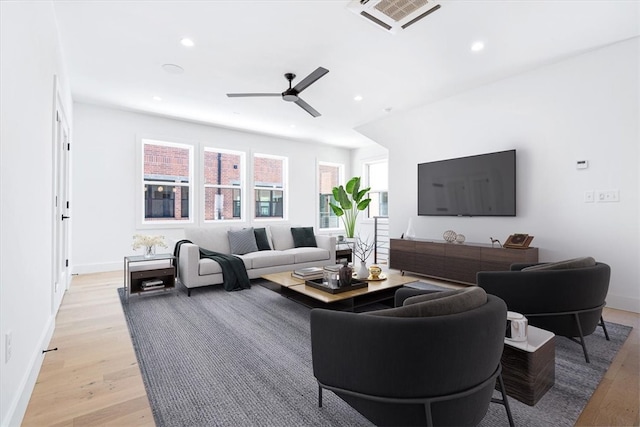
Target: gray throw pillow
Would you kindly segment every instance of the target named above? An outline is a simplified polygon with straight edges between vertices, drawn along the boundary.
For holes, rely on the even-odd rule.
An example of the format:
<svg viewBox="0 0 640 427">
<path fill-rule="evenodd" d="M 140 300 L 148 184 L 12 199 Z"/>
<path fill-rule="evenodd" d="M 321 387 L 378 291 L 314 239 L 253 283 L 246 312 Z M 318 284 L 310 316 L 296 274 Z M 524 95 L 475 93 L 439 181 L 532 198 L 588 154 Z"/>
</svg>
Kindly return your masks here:
<svg viewBox="0 0 640 427">
<path fill-rule="evenodd" d="M 253 228 L 246 228 L 239 230 L 229 230 L 228 235 L 229 243 L 232 254 L 241 255 L 258 251 L 256 240 Z"/>
<path fill-rule="evenodd" d="M 369 315 L 391 317 L 428 317 L 450 315 L 465 312 L 479 307 L 487 303 L 487 294 L 481 287 L 473 286 L 464 289 L 431 293 L 407 298 L 403 306 L 391 309 L 381 310 L 365 313 Z"/>
<path fill-rule="evenodd" d="M 524 268 L 520 271 L 535 271 L 556 270 L 560 270 L 578 268 L 592 267 L 596 265 L 595 259 L 591 257 L 582 257 L 551 263 L 545 263 L 539 264 Z"/>
<path fill-rule="evenodd" d="M 313 227 L 292 227 L 291 231 L 294 242 L 294 247 L 317 247 L 317 243 L 314 235 Z"/>
</svg>

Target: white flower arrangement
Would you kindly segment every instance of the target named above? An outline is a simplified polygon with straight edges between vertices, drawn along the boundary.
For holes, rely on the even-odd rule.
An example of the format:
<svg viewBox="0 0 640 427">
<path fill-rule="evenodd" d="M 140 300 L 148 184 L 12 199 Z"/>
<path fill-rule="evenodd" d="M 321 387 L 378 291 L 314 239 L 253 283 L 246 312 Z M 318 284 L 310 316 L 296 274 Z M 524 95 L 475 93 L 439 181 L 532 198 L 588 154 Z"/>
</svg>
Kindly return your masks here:
<svg viewBox="0 0 640 427">
<path fill-rule="evenodd" d="M 136 250 L 142 247 L 147 247 L 158 246 L 166 248 L 167 246 L 164 240 L 164 236 L 160 235 L 146 235 L 136 234 L 133 236 L 133 240 L 132 249 Z"/>
</svg>

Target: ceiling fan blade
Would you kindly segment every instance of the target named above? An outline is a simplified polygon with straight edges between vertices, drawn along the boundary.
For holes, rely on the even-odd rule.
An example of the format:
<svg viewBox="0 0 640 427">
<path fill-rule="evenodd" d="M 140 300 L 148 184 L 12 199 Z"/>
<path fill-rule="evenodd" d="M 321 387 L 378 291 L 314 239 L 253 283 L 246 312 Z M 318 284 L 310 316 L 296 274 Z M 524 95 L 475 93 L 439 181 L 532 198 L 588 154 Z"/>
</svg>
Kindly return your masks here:
<svg viewBox="0 0 640 427">
<path fill-rule="evenodd" d="M 322 115 L 299 97 L 295 102 L 295 103 L 306 111 L 314 117 L 317 117 Z"/>
<path fill-rule="evenodd" d="M 282 94 L 280 93 L 228 93 L 227 96 L 230 97 L 267 97 L 282 96 Z"/>
<path fill-rule="evenodd" d="M 293 89 L 299 93 L 301 92 L 317 80 L 329 72 L 330 71 L 322 67 L 318 67 L 318 68 L 298 83 Z"/>
</svg>

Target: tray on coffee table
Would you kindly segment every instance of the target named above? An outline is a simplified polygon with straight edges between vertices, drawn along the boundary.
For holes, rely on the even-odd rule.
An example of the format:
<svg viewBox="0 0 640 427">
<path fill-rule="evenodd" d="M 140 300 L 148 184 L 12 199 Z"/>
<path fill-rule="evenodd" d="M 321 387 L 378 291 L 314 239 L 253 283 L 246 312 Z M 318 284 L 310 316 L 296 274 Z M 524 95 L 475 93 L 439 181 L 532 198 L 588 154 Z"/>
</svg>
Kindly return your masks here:
<svg viewBox="0 0 640 427">
<path fill-rule="evenodd" d="M 366 281 L 353 280 L 351 285 L 337 288 L 331 288 L 322 284 L 323 280 L 322 277 L 318 279 L 306 280 L 305 284 L 312 287 L 323 291 L 328 293 L 335 294 L 346 292 L 366 287 L 369 285 Z"/>
</svg>

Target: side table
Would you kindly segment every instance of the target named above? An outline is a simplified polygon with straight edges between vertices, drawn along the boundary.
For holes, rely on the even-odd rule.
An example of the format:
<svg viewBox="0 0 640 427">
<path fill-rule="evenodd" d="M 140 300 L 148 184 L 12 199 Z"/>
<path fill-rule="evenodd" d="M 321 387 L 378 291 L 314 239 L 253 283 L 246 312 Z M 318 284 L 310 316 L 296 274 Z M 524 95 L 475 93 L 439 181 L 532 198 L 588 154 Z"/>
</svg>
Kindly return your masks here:
<svg viewBox="0 0 640 427">
<path fill-rule="evenodd" d="M 170 254 L 160 254 L 150 257 L 146 257 L 141 255 L 135 256 L 124 256 L 125 301 L 128 302 L 131 294 L 135 294 L 154 293 L 160 291 L 174 290 L 176 282 L 176 257 Z"/>
<path fill-rule="evenodd" d="M 517 342 L 505 338 L 505 344 L 501 361 L 503 369 L 502 373 L 507 395 L 512 397 L 530 406 L 534 406 L 540 399 L 553 385 L 555 381 L 555 335 L 548 331 L 532 326 L 528 326 L 527 333 L 527 341 Z"/>
</svg>

